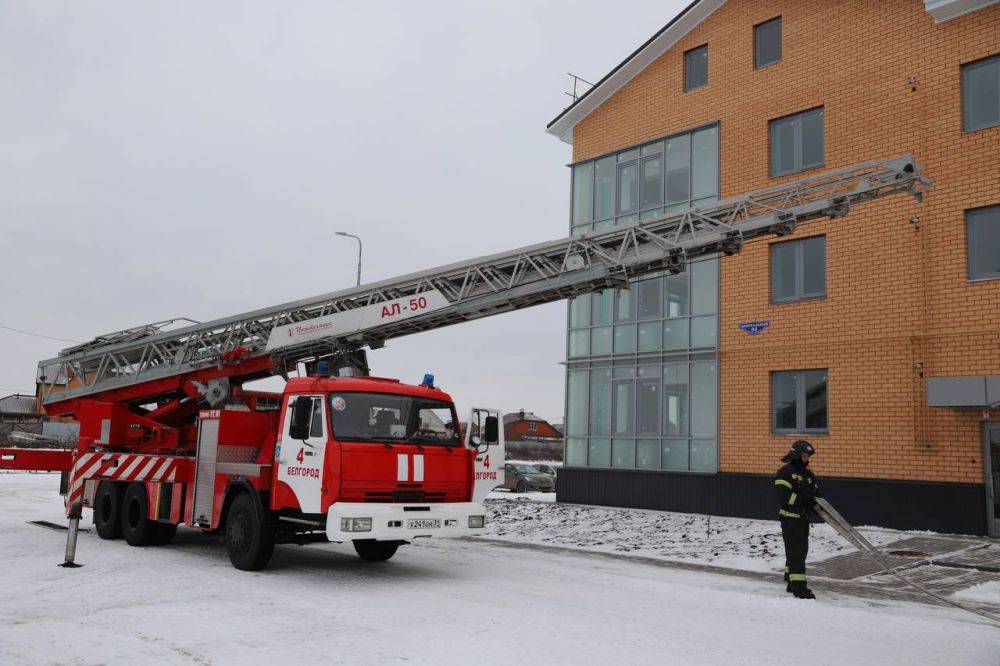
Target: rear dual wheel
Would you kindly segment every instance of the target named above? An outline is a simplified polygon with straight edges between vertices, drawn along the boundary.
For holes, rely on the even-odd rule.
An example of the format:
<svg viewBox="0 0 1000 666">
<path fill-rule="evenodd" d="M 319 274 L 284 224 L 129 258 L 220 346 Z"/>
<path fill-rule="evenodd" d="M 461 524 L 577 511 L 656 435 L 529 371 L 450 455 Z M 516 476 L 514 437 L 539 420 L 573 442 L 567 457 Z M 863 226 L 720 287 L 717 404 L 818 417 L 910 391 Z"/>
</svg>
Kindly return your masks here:
<svg viewBox="0 0 1000 666">
<path fill-rule="evenodd" d="M 128 544 L 132 546 L 164 545 L 170 542 L 176 533 L 177 525 L 148 519 L 148 496 L 144 482 L 134 482 L 128 485 L 121 502 L 120 515 L 121 532 Z"/>
<path fill-rule="evenodd" d="M 121 515 L 122 501 L 124 492 L 121 484 L 110 482 L 101 482 L 98 487 L 94 500 L 94 522 L 96 531 L 99 537 L 106 540 L 119 539 L 122 535 L 122 526 Z"/>
</svg>

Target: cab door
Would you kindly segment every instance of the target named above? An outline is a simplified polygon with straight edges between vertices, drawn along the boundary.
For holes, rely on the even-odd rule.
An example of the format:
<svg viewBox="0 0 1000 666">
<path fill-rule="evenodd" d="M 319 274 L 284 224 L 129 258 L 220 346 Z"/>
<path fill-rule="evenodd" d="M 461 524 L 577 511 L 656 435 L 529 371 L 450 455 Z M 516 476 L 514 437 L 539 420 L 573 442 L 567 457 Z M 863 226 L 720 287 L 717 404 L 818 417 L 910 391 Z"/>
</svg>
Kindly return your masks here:
<svg viewBox="0 0 1000 666">
<path fill-rule="evenodd" d="M 290 397 L 285 406 L 282 431 L 276 445 L 275 458 L 278 462 L 277 478 L 292 490 L 303 513 L 321 513 L 321 498 L 323 483 L 325 453 L 327 434 L 326 401 L 323 395 L 300 395 Z"/>
<path fill-rule="evenodd" d="M 502 413 L 499 409 L 473 408 L 470 413 L 467 427 L 465 431 L 465 447 L 476 451 L 475 476 L 472 501 L 481 503 L 493 489 L 504 484 L 505 441 L 502 425 Z"/>
</svg>

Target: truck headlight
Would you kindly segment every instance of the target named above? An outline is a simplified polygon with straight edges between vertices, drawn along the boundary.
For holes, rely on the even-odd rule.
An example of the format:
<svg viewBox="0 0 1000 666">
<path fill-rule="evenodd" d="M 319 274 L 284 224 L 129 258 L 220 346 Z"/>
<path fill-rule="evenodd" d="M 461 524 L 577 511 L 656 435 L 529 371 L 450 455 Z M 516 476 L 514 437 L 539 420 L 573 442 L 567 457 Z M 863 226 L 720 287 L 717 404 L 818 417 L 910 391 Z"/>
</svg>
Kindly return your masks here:
<svg viewBox="0 0 1000 666">
<path fill-rule="evenodd" d="M 372 518 L 341 518 L 340 525 L 341 532 L 370 532 L 372 528 Z"/>
<path fill-rule="evenodd" d="M 468 520 L 468 524 L 469 528 L 483 528 L 485 523 L 485 515 L 471 515 Z"/>
</svg>

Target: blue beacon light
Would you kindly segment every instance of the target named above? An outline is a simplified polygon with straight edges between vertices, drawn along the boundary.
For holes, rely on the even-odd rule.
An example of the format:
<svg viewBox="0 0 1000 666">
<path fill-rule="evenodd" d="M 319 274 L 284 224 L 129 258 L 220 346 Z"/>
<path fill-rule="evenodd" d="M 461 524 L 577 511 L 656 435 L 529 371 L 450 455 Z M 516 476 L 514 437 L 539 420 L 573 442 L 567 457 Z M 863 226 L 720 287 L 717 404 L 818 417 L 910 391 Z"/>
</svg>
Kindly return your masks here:
<svg viewBox="0 0 1000 666">
<path fill-rule="evenodd" d="M 425 374 L 421 383 L 421 386 L 433 389 L 434 387 L 434 374 Z"/>
</svg>

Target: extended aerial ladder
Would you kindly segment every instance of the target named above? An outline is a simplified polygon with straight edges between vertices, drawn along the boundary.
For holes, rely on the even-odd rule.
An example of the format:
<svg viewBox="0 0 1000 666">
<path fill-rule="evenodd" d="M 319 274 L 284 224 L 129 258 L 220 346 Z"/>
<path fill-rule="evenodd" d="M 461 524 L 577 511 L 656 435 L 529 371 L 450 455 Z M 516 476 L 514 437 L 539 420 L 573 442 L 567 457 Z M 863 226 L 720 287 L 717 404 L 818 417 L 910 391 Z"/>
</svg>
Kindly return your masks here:
<svg viewBox="0 0 1000 666">
<path fill-rule="evenodd" d="M 866 162 L 626 226 L 551 241 L 221 319 L 165 331 L 164 321 L 97 337 L 89 342 L 65 349 L 57 357 L 40 362 L 37 378 L 45 410 L 51 415 L 74 415 L 86 400 L 131 404 L 143 422 L 177 425 L 202 405 L 222 405 L 242 382 L 277 374 L 285 376 L 303 360 L 331 357 L 337 365 L 366 371 L 363 348 L 378 349 L 389 339 L 614 287 L 626 288 L 630 278 L 659 271 L 681 272 L 690 259 L 713 253 L 734 254 L 748 241 L 763 236 L 792 234 L 798 224 L 820 218 L 845 216 L 853 206 L 878 198 L 909 191 L 919 199 L 929 186 L 917 162 L 909 156 Z"/>
</svg>

